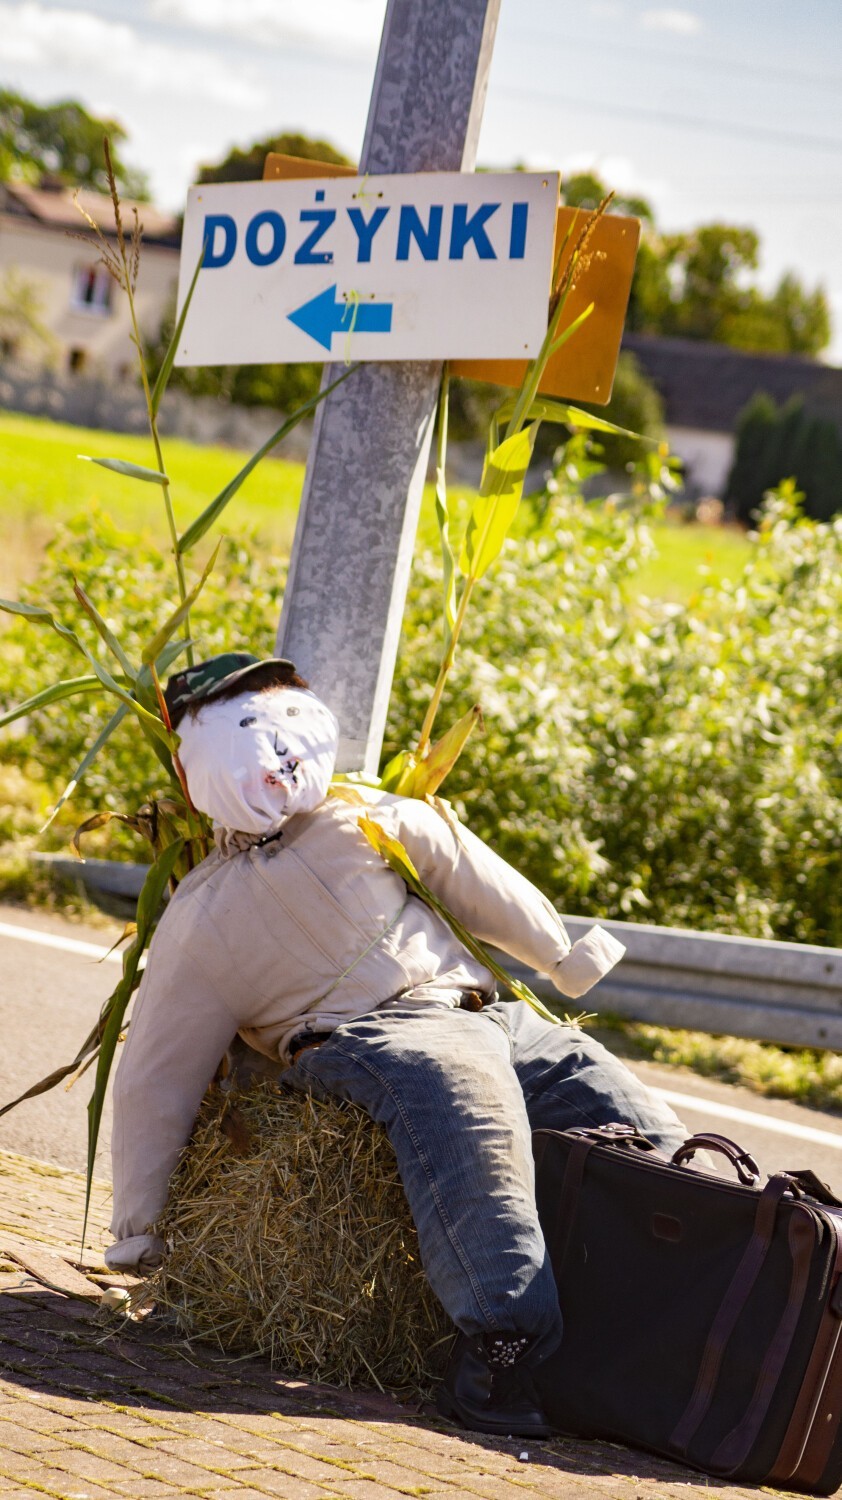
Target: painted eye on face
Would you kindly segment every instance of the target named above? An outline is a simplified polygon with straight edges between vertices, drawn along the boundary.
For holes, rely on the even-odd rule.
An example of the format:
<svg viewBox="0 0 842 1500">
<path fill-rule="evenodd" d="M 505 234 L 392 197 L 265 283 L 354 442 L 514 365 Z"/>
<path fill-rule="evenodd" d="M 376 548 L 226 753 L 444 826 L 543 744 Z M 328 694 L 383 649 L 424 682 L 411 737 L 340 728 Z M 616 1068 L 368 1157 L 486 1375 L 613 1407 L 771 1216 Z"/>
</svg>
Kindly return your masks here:
<svg viewBox="0 0 842 1500">
<path fill-rule="evenodd" d="M 257 719 L 254 715 L 250 717 L 246 717 L 239 721 L 239 727 L 251 727 L 257 723 Z"/>
<path fill-rule="evenodd" d="M 291 706 L 286 709 L 287 716 L 297 716 L 300 712 L 300 708 L 293 706 Z"/>
</svg>

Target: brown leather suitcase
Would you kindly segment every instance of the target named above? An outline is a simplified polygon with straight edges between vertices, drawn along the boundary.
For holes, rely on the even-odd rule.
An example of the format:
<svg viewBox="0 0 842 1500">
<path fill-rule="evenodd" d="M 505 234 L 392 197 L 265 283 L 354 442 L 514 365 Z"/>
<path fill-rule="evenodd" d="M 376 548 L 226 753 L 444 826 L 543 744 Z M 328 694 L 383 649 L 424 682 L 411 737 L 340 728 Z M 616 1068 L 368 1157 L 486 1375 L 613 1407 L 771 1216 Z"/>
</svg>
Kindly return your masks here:
<svg viewBox="0 0 842 1500">
<path fill-rule="evenodd" d="M 566 1331 L 559 1350 L 538 1370 L 538 1381 L 547 1415 L 557 1431 L 621 1441 L 674 1458 L 718 1477 L 828 1495 L 838 1489 L 842 1474 L 842 1204 L 808 1169 L 778 1172 L 762 1188 L 751 1156 L 725 1137 L 708 1134 L 691 1137 L 670 1161 L 628 1126 L 610 1126 L 592 1130 L 534 1132 L 538 1208 L 558 1287 Z M 698 1150 L 722 1152 L 736 1170 L 737 1182 L 688 1166 Z"/>
</svg>

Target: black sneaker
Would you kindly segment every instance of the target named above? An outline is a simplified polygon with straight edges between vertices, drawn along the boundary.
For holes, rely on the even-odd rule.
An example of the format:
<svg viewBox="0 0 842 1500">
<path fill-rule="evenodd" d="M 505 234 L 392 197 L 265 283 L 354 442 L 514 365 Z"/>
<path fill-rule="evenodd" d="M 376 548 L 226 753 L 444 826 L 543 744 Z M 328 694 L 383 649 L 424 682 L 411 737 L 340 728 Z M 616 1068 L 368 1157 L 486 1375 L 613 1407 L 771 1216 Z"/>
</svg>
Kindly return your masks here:
<svg viewBox="0 0 842 1500">
<path fill-rule="evenodd" d="M 436 1404 L 440 1414 L 471 1430 L 503 1436 L 546 1438 L 551 1436 L 551 1429 L 538 1399 L 526 1361 L 534 1341 L 531 1337 L 515 1333 L 500 1332 L 474 1337 L 459 1334 L 443 1381 L 437 1393 Z"/>
</svg>

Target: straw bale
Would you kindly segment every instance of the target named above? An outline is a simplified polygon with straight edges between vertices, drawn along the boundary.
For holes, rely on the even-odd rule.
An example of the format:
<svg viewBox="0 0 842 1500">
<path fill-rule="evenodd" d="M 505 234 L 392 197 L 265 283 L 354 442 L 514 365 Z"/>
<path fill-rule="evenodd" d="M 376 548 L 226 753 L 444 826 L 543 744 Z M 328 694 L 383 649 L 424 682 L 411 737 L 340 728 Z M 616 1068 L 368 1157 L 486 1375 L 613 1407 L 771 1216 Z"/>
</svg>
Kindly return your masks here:
<svg viewBox="0 0 842 1500">
<path fill-rule="evenodd" d="M 426 1395 L 445 1366 L 452 1330 L 421 1269 L 417 1238 L 386 1133 L 356 1106 L 297 1093 L 266 1080 L 235 1096 L 213 1088 L 205 1099 L 190 1143 L 173 1177 L 168 1204 L 158 1228 L 170 1250 L 155 1285 L 156 1298 L 190 1335 L 211 1339 L 227 1351 L 262 1353 L 277 1365 L 315 1380 L 357 1386 L 374 1385 Z"/>
</svg>

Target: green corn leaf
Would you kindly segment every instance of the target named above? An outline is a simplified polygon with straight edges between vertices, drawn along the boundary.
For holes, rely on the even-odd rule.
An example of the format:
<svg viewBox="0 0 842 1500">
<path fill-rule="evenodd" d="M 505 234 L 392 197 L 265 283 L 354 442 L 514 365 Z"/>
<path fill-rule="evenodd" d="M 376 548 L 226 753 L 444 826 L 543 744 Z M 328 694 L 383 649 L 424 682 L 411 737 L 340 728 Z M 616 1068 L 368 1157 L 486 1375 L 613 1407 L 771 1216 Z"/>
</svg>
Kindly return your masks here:
<svg viewBox="0 0 842 1500">
<path fill-rule="evenodd" d="M 380 824 L 365 815 L 359 819 L 359 826 L 373 848 L 407 885 L 408 889 L 443 919 L 462 945 L 519 999 L 523 1000 L 545 1019 L 554 1024 L 561 1024 L 558 1019 L 524 983 L 510 975 L 493 957 L 481 942 L 474 938 L 461 923 L 422 881 L 405 848 L 401 842 L 387 834 Z"/>
<path fill-rule="evenodd" d="M 435 481 L 435 509 L 440 538 L 443 568 L 444 649 L 446 651 L 450 643 L 455 622 L 457 602 L 456 595 L 456 564 L 450 537 L 450 522 L 446 478 L 446 461 L 449 402 L 449 378 L 447 365 L 445 366 L 440 393 L 437 428 L 437 457 Z"/>
<path fill-rule="evenodd" d="M 122 703 L 109 720 L 80 763 L 38 834 L 44 833 L 51 824 L 64 804 L 68 801 L 100 751 L 116 729 L 129 712 L 129 706 Z"/>
<path fill-rule="evenodd" d="M 539 396 L 531 405 L 527 414 L 527 418 L 534 421 L 548 421 L 560 423 L 573 428 L 604 432 L 630 438 L 651 446 L 657 447 L 660 440 L 642 435 L 616 425 L 604 418 L 567 403 L 563 403 Z M 506 401 L 498 414 L 502 422 L 514 407 L 514 401 Z"/>
<path fill-rule="evenodd" d="M 160 404 L 168 384 L 189 308 L 203 263 L 206 247 L 203 245 L 185 302 L 177 322 L 152 391 L 150 401 L 152 417 L 157 416 Z"/>
<path fill-rule="evenodd" d="M 269 452 L 334 390 L 358 369 L 360 365 L 354 365 L 295 411 L 255 453 L 244 466 L 187 529 L 178 540 L 178 552 L 183 555 L 191 550 L 217 520 L 228 504 L 257 465 Z"/>
<path fill-rule="evenodd" d="M 117 821 L 131 828 L 135 831 L 139 831 L 139 823 L 136 817 L 106 810 L 95 814 L 86 819 L 75 829 L 71 844 L 81 861 L 84 859 L 81 848 L 81 839 L 84 834 L 100 829 L 113 821 Z"/>
<path fill-rule="evenodd" d="M 41 691 L 0 716 L 0 728 L 31 712 L 70 697 L 102 691 L 102 685 L 96 676 L 91 675 L 65 680 Z"/>
<path fill-rule="evenodd" d="M 184 839 L 178 839 L 161 854 L 147 874 L 137 905 L 137 931 L 132 943 L 123 955 L 123 975 L 101 1015 L 102 1026 L 94 1087 L 88 1106 L 88 1146 L 85 1209 L 82 1237 L 84 1243 L 90 1204 L 95 1156 L 108 1081 L 127 1006 L 137 982 L 140 959 L 150 939 L 154 922 L 171 875 L 184 846 Z"/>
<path fill-rule="evenodd" d="M 28 1088 L 16 1098 L 0 1107 L 0 1118 L 25 1100 L 36 1097 L 55 1087 L 76 1070 L 98 1046 L 101 1036 L 103 1022 L 100 1018 L 81 1046 L 75 1058 L 69 1063 L 58 1068 L 44 1078 Z"/>
<path fill-rule="evenodd" d="M 471 511 L 459 559 L 459 566 L 466 577 L 481 578 L 500 552 L 512 525 L 518 509 L 539 423 L 535 421 L 528 427 L 506 439 L 496 447 L 486 460 L 479 494 Z"/>
<path fill-rule="evenodd" d="M 215 548 L 198 581 L 190 591 L 182 602 L 143 650 L 142 661 L 146 665 L 157 661 L 172 636 L 184 621 L 204 586 L 215 564 L 221 544 L 221 538 Z"/>
<path fill-rule="evenodd" d="M 156 470 L 137 465 L 127 461 L 111 458 L 102 458 L 79 454 L 77 456 L 80 460 L 94 463 L 119 474 L 145 482 L 166 485 L 170 482 L 168 476 Z"/>
<path fill-rule="evenodd" d="M 421 799 L 434 795 L 455 765 L 475 728 L 482 725 L 483 719 L 481 707 L 477 704 L 470 709 L 433 744 L 427 749 L 426 753 L 405 777 L 402 785 L 394 789 L 405 795 Z"/>
<path fill-rule="evenodd" d="M 176 641 L 169 641 L 154 663 L 159 678 L 163 677 L 177 658 L 195 642 L 186 638 Z M 157 702 L 151 668 L 151 664 L 145 664 L 139 670 L 135 685 L 135 690 L 141 702 L 152 708 L 157 708 Z"/>
<path fill-rule="evenodd" d="M 379 784 L 381 790 L 395 794 L 403 794 L 404 786 L 411 777 L 416 765 L 416 757 L 411 751 L 403 750 L 392 757 L 383 770 Z"/>
<path fill-rule="evenodd" d="M 591 302 L 583 311 L 551 344 L 548 353 L 548 360 L 558 352 L 578 330 L 594 311 L 595 304 Z"/>
<path fill-rule="evenodd" d="M 573 406 L 569 405 L 563 408 L 567 416 L 556 418 L 575 428 L 604 432 L 631 438 L 643 443 L 657 448 L 660 440 L 648 437 L 610 422 L 603 418 Z"/>
<path fill-rule="evenodd" d="M 130 663 L 118 641 L 82 586 L 74 579 L 74 594 L 81 606 L 92 620 L 99 635 L 118 661 L 123 671 L 130 681 L 135 682 L 136 672 Z"/>
<path fill-rule="evenodd" d="M 143 724 L 169 747 L 171 738 L 160 719 L 146 709 L 122 687 L 93 655 L 74 632 L 59 622 L 45 607 L 0 599 L 0 610 L 28 619 L 34 623 L 48 624 L 57 634 L 75 647 L 88 661 L 101 684 L 109 691 L 132 709 Z"/>
</svg>

